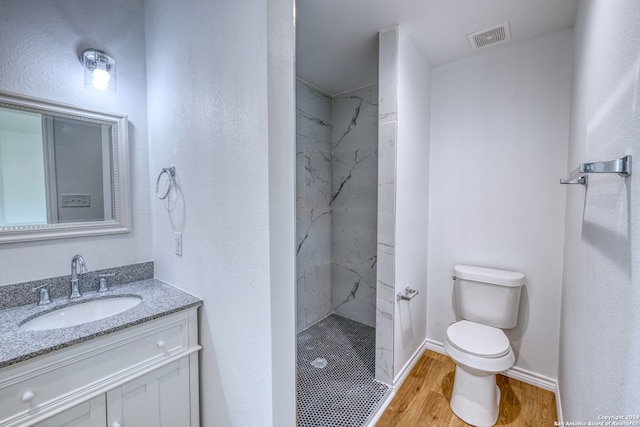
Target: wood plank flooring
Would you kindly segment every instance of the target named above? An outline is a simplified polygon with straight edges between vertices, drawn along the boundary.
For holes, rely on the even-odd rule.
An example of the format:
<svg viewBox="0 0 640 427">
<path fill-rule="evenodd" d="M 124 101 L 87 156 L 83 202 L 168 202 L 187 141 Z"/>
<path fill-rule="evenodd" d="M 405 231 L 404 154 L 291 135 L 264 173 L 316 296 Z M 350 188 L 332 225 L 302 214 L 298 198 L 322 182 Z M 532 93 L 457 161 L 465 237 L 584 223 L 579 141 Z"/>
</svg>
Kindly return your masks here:
<svg viewBox="0 0 640 427">
<path fill-rule="evenodd" d="M 464 427 L 469 425 L 457 418 L 449 406 L 455 370 L 455 364 L 448 356 L 427 350 L 413 368 L 377 423 L 376 427 L 448 426 L 453 427 Z M 500 413 L 496 426 L 529 427 L 553 426 L 557 419 L 555 397 L 553 393 L 498 374 L 497 383 L 501 391 Z"/>
</svg>

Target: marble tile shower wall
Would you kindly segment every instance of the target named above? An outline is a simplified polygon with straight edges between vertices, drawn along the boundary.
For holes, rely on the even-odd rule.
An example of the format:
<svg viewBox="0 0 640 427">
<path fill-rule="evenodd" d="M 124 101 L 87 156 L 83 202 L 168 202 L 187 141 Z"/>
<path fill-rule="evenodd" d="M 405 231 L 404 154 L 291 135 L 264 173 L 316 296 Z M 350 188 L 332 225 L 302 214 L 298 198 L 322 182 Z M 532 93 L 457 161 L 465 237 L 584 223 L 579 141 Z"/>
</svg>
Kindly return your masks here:
<svg viewBox="0 0 640 427">
<path fill-rule="evenodd" d="M 375 379 L 392 386 L 395 375 L 394 370 L 394 348 L 395 274 L 396 172 L 397 121 L 398 113 L 397 97 L 398 85 L 397 77 L 398 49 L 398 27 L 394 26 L 380 33 L 379 44 L 379 129 L 379 147 L 378 194 L 377 257 L 378 261 L 376 303 L 376 336 Z"/>
<path fill-rule="evenodd" d="M 297 237 L 297 331 L 303 330 L 333 312 L 371 326 L 375 326 L 376 298 L 377 162 L 377 86 L 371 86 L 333 97 L 298 80 L 297 85 L 297 175 L 296 179 Z"/>
<path fill-rule="evenodd" d="M 377 84 L 339 95 L 333 98 L 332 111 L 333 136 L 332 141 L 332 182 L 333 192 L 331 204 L 332 250 L 332 308 L 334 312 L 372 327 L 376 326 L 376 280 L 378 149 L 378 97 Z"/>
<path fill-rule="evenodd" d="M 296 84 L 296 214 L 297 264 L 297 332 L 305 329 L 331 313 L 331 214 L 332 182 L 331 149 L 332 128 L 331 121 L 331 97 L 297 79 Z"/>
</svg>

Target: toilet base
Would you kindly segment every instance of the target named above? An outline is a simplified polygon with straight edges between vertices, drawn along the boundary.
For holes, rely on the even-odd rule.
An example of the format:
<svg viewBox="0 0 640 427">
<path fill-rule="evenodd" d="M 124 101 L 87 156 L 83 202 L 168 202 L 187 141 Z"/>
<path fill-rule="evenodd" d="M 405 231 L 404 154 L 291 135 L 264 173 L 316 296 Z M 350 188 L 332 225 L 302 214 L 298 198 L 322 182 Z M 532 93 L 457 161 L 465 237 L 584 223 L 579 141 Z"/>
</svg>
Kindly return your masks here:
<svg viewBox="0 0 640 427">
<path fill-rule="evenodd" d="M 450 406 L 455 415 L 467 423 L 477 427 L 490 427 L 495 425 L 499 413 L 500 391 L 496 383 L 496 378 L 495 374 L 476 370 L 468 367 L 457 365 L 455 375 L 453 389 Z"/>
</svg>

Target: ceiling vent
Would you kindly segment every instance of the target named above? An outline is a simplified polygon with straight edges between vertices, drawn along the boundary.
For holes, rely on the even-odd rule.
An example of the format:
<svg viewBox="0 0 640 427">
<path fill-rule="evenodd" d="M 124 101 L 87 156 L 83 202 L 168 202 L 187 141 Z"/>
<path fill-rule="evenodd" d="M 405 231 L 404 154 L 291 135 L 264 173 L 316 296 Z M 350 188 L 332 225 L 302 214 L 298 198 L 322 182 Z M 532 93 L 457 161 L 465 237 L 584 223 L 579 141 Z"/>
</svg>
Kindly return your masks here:
<svg viewBox="0 0 640 427">
<path fill-rule="evenodd" d="M 473 50 L 477 50 L 511 40 L 508 21 L 493 27 L 489 28 L 467 35 L 468 39 Z"/>
</svg>

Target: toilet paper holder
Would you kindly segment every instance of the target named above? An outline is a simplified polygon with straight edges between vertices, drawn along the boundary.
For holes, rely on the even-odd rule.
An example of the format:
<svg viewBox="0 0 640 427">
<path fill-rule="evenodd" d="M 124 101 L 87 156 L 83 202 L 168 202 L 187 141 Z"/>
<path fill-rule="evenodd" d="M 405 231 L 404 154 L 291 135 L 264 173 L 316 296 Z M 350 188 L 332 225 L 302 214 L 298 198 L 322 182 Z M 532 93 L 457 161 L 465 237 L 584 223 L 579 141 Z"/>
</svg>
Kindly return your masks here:
<svg viewBox="0 0 640 427">
<path fill-rule="evenodd" d="M 419 291 L 409 288 L 411 287 L 407 287 L 405 288 L 405 292 L 404 294 L 400 293 L 397 294 L 397 301 L 404 300 L 410 300 L 414 298 L 414 297 L 418 295 Z"/>
</svg>

